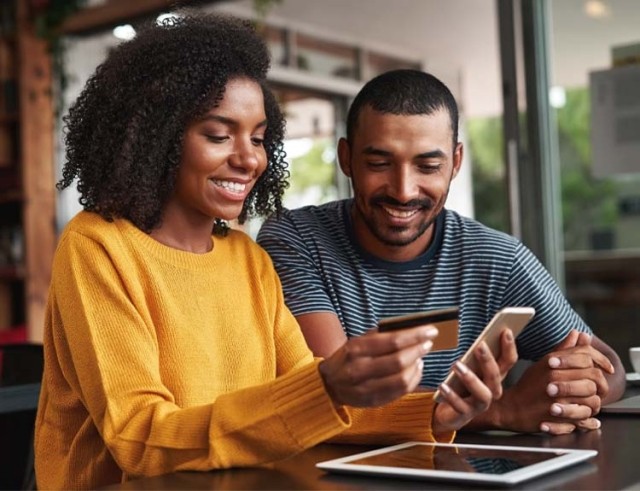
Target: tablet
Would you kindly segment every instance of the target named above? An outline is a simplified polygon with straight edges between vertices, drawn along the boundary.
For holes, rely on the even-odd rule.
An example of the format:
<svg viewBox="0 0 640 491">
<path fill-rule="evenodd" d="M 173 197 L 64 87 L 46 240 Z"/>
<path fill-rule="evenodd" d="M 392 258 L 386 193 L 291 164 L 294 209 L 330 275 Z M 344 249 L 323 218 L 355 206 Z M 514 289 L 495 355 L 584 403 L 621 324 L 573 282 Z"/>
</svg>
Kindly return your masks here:
<svg viewBox="0 0 640 491">
<path fill-rule="evenodd" d="M 525 447 L 491 445 L 408 442 L 401 444 L 315 464 L 320 469 L 332 472 L 418 479 L 460 481 L 470 483 L 509 486 L 582 462 L 597 455 L 597 451 L 572 449 Z"/>
</svg>

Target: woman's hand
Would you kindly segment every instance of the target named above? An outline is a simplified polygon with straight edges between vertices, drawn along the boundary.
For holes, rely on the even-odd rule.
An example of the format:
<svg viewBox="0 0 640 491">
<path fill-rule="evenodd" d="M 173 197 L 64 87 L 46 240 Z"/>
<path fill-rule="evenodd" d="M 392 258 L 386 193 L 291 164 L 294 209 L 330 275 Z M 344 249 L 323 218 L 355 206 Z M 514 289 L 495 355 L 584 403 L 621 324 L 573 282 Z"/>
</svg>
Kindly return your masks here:
<svg viewBox="0 0 640 491">
<path fill-rule="evenodd" d="M 422 357 L 430 351 L 438 331 L 434 326 L 420 326 L 415 328 L 398 331 L 382 333 L 372 331 L 363 336 L 350 339 L 332 355 L 320 363 L 319 370 L 329 394 L 336 404 L 360 407 L 372 407 L 384 405 L 414 390 L 420 382 L 423 365 Z"/>
<path fill-rule="evenodd" d="M 453 369 L 469 393 L 467 397 L 461 397 L 447 385 L 443 383 L 440 387 L 440 393 L 443 401 L 436 406 L 433 421 L 433 430 L 434 434 L 447 432 L 460 429 L 479 414 L 487 410 L 493 401 L 501 398 L 503 389 L 502 383 L 506 375 L 516 362 L 518 358 L 516 346 L 511 330 L 505 328 L 501 334 L 501 352 L 499 358 L 495 359 L 484 341 L 474 350 L 474 355 L 479 362 L 480 370 L 478 376 L 460 362 L 456 362 Z"/>
</svg>

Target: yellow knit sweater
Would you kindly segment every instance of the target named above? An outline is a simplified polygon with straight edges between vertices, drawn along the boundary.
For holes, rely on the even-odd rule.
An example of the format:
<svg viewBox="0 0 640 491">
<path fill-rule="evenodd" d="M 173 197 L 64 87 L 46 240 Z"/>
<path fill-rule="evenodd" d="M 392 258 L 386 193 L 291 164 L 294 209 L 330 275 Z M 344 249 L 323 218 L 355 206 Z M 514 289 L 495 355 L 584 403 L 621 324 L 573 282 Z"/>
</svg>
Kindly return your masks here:
<svg viewBox="0 0 640 491">
<path fill-rule="evenodd" d="M 410 439 L 432 440 L 430 429 L 433 402 L 431 394 L 414 394 L 378 410 L 359 410 L 335 407 L 326 392 L 314 360 L 291 313 L 284 304 L 279 280 L 266 253 L 243 233 L 233 231 L 225 238 L 215 237 L 213 251 L 196 255 L 162 245 L 124 219 L 109 223 L 94 213 L 82 212 L 71 221 L 61 236 L 55 258 L 45 328 L 45 367 L 35 432 L 36 475 L 39 490 L 94 488 L 137 476 L 155 475 L 180 470 L 201 470 L 256 465 L 282 459 L 350 429 L 340 439 L 383 442 Z"/>
</svg>

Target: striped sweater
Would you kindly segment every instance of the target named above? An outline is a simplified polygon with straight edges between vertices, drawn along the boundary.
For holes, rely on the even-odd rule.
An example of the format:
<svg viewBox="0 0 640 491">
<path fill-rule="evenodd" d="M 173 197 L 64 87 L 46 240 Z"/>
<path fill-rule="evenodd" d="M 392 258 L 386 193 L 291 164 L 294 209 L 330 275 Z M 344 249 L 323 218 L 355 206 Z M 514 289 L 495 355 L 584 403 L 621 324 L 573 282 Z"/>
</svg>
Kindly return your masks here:
<svg viewBox="0 0 640 491">
<path fill-rule="evenodd" d="M 449 210 L 443 210 L 436 220 L 434 239 L 424 254 L 408 262 L 389 262 L 370 255 L 361 247 L 353 234 L 350 213 L 352 200 L 341 200 L 317 207 L 311 206 L 285 212 L 278 218 L 267 221 L 260 230 L 258 241 L 271 256 L 281 279 L 287 305 L 295 316 L 316 312 L 332 312 L 337 315 L 347 336 L 358 336 L 375 327 L 381 318 L 426 310 L 456 306 L 460 307 L 459 343 L 456 349 L 434 352 L 426 355 L 421 385 L 435 387 L 443 381 L 455 360 L 462 356 L 494 314 L 505 306 L 530 306 L 536 308 L 536 316 L 516 340 L 520 358 L 536 360 L 548 352 L 566 336 L 571 328 L 591 332 L 569 304 L 555 282 L 531 252 L 516 239 Z"/>
</svg>

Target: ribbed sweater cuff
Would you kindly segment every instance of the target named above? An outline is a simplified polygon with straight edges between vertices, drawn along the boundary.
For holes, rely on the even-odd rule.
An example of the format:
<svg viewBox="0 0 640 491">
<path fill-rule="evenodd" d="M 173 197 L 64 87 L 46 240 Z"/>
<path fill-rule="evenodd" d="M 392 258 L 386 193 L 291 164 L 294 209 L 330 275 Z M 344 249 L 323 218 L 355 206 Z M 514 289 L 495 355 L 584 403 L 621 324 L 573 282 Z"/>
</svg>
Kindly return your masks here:
<svg viewBox="0 0 640 491">
<path fill-rule="evenodd" d="M 398 433 L 417 434 L 423 439 L 431 437 L 436 441 L 446 443 L 450 443 L 455 439 L 456 431 L 450 431 L 438 434 L 433 434 L 432 430 L 433 426 L 433 416 L 436 405 L 432 398 L 433 394 L 429 393 L 422 393 L 418 392 L 409 394 L 397 401 L 393 409 L 394 420 L 394 428 Z M 424 431 L 416 431 L 419 428 Z"/>
<path fill-rule="evenodd" d="M 415 440 L 422 441 L 452 442 L 455 437 L 455 432 L 447 432 L 436 435 L 432 433 L 432 421 L 435 404 L 432 393 L 421 392 L 406 395 L 400 399 L 381 407 L 365 409 L 355 408 L 349 408 L 353 421 L 352 427 L 347 431 L 333 439 L 333 441 L 345 443 L 363 443 L 388 444 Z"/>
<path fill-rule="evenodd" d="M 299 443 L 302 448 L 308 448 L 344 431 L 352 424 L 348 412 L 341 407 L 336 407 L 327 393 L 318 369 L 319 360 L 317 359 L 308 365 L 276 379 L 273 394 L 275 404 L 293 438 Z"/>
</svg>

